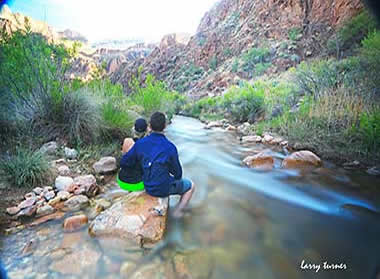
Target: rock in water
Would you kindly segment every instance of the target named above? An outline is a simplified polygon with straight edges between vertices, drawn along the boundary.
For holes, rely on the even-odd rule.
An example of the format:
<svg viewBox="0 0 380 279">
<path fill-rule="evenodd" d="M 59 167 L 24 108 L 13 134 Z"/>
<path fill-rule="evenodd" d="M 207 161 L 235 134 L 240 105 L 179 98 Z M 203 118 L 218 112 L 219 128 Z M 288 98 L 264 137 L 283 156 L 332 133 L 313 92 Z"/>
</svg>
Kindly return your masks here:
<svg viewBox="0 0 380 279">
<path fill-rule="evenodd" d="M 116 203 L 96 217 L 94 221 L 90 225 L 89 232 L 92 237 L 120 239 L 132 245 L 145 246 L 155 243 L 162 239 L 166 226 L 168 203 L 168 198 L 159 198 L 153 197 L 144 192 L 134 192 L 127 195 L 120 201 Z M 158 216 L 154 213 L 154 209 L 158 209 L 162 214 L 162 216 Z"/>
<path fill-rule="evenodd" d="M 116 159 L 113 157 L 112 157 L 108 156 L 110 157 L 104 157 L 102 158 L 97 162 L 92 166 L 97 174 L 104 174 L 113 172 L 117 170 Z"/>
<path fill-rule="evenodd" d="M 74 182 L 74 181 L 71 177 L 65 176 L 58 176 L 55 181 L 55 187 L 60 191 L 67 191 L 67 190 Z"/>
<path fill-rule="evenodd" d="M 50 268 L 53 271 L 58 272 L 62 274 L 69 275 L 82 275 L 85 273 L 90 272 L 91 276 L 88 278 L 95 278 L 95 274 L 98 261 L 102 255 L 100 253 L 93 249 L 88 245 L 84 245 L 81 249 L 72 253 L 66 254 L 61 260 L 53 262 Z"/>
<path fill-rule="evenodd" d="M 253 168 L 264 169 L 272 169 L 274 165 L 274 159 L 272 155 L 271 155 L 269 151 L 263 151 L 253 156 L 249 156 L 244 159 L 243 162 L 246 165 Z"/>
<path fill-rule="evenodd" d="M 83 215 L 78 215 L 67 218 L 65 220 L 63 225 L 65 233 L 66 232 L 73 232 L 80 229 L 81 228 L 86 224 L 88 223 L 88 219 L 87 216 L 82 214 Z"/>
<path fill-rule="evenodd" d="M 295 168 L 314 167 L 318 167 L 322 165 L 322 162 L 320 158 L 312 152 L 310 151 L 302 150 L 304 151 L 299 151 L 292 154 L 288 156 L 283 160 L 282 165 L 283 168 L 291 168 L 289 169 Z"/>
</svg>

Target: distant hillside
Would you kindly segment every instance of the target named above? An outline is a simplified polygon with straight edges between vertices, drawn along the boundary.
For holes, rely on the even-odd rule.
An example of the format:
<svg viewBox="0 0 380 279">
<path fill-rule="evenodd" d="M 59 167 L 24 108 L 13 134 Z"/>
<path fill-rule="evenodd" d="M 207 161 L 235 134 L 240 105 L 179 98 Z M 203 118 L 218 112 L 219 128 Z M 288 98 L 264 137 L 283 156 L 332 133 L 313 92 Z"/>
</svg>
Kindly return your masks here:
<svg viewBox="0 0 380 279">
<path fill-rule="evenodd" d="M 183 41 L 177 34 L 166 36 L 158 47 L 146 58 L 122 65 L 112 73 L 112 81 L 121 82 L 128 91 L 128 82 L 132 76 L 136 74 L 139 67 L 143 67 L 142 79 L 148 73 L 152 73 L 159 79 L 165 80 L 171 88 L 194 95 L 219 94 L 231 85 L 237 83 L 242 79 L 251 79 L 263 74 L 274 74 L 285 70 L 297 64 L 303 60 L 322 55 L 326 52 L 326 42 L 334 33 L 335 28 L 347 19 L 358 13 L 363 6 L 360 0 L 333 0 L 329 1 L 315 0 L 256 1 L 252 0 L 222 0 L 215 5 L 203 18 L 195 35 Z M 254 72 L 250 64 L 249 59 L 257 60 L 261 70 Z"/>
<path fill-rule="evenodd" d="M 61 37 L 61 38 L 70 40 L 75 41 L 79 41 L 84 43 L 88 43 L 88 39 L 83 35 L 75 31 L 68 29 L 65 30 L 61 32 L 58 32 L 58 33 Z"/>
</svg>

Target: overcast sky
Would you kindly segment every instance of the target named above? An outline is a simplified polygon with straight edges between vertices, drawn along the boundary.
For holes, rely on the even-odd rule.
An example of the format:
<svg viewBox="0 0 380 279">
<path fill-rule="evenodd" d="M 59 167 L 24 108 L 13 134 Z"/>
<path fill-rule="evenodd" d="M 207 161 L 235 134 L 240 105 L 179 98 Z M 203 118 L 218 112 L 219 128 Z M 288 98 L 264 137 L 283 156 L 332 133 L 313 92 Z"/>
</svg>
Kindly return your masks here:
<svg viewBox="0 0 380 279">
<path fill-rule="evenodd" d="M 36 19 L 47 21 L 51 25 L 59 31 L 68 28 L 75 30 L 83 34 L 91 41 L 106 39 L 141 38 L 149 41 L 158 41 L 166 34 L 176 32 L 183 32 L 194 34 L 199 23 L 205 12 L 209 10 L 217 0 L 109 0 L 105 1 L 95 0 L 14 0 L 9 2 L 10 7 L 13 12 L 20 12 Z"/>
</svg>

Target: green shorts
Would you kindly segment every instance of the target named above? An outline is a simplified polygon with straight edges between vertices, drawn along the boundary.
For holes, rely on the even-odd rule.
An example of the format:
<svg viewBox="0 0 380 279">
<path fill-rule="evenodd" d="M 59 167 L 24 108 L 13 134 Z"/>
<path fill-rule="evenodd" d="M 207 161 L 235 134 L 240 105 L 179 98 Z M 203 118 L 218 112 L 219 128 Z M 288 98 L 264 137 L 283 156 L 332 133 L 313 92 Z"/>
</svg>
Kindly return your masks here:
<svg viewBox="0 0 380 279">
<path fill-rule="evenodd" d="M 128 191 L 140 191 L 144 190 L 144 183 L 142 181 L 138 183 L 134 184 L 127 183 L 120 180 L 118 176 L 117 178 L 117 182 L 121 189 Z"/>
</svg>

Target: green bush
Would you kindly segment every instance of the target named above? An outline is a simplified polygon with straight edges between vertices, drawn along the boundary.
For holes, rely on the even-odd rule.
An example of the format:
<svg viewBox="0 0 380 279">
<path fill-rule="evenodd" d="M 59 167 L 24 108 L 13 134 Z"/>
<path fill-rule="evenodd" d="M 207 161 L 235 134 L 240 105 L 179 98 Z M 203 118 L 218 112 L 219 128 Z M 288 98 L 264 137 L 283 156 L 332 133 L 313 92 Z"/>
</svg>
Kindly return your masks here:
<svg viewBox="0 0 380 279">
<path fill-rule="evenodd" d="M 144 86 L 141 86 L 136 77 L 131 81 L 130 86 L 132 88 L 131 103 L 142 107 L 144 116 L 149 117 L 152 113 L 156 111 L 169 112 L 172 107 L 172 104 L 169 104 L 170 96 L 174 92 L 170 92 L 167 88 L 164 82 L 156 80 L 152 75 L 148 74 Z"/>
<path fill-rule="evenodd" d="M 379 76 L 380 70 L 380 31 L 374 31 L 367 36 L 362 42 L 362 47 L 360 50 L 361 73 L 360 78 L 362 82 L 368 89 L 373 90 L 379 90 L 380 86 L 380 74 Z"/>
<path fill-rule="evenodd" d="M 290 29 L 289 28 L 288 35 L 289 39 L 292 41 L 296 41 L 298 36 L 300 35 L 302 31 L 301 28 L 295 27 Z"/>
<path fill-rule="evenodd" d="M 251 73 L 254 71 L 256 64 L 270 62 L 270 53 L 269 49 L 265 48 L 253 48 L 248 51 L 248 52 L 244 54 L 242 58 L 243 62 L 242 67 L 243 71 L 248 72 L 246 73 Z"/>
<path fill-rule="evenodd" d="M 340 57 L 340 52 L 344 51 L 358 47 L 360 43 L 367 35 L 375 30 L 377 25 L 376 21 L 372 15 L 366 10 L 364 10 L 356 16 L 347 21 L 337 32 L 336 36 L 328 41 L 328 48 L 331 53 L 337 52 L 337 57 Z"/>
<path fill-rule="evenodd" d="M 26 186 L 31 187 L 41 185 L 47 181 L 50 177 L 49 165 L 48 162 L 42 153 L 28 150 L 30 149 L 18 148 L 14 155 L 7 155 L 0 159 L 0 171 L 5 178 L 13 185 L 18 186 Z"/>
<path fill-rule="evenodd" d="M 217 69 L 218 63 L 217 56 L 215 55 L 210 59 L 209 64 L 209 66 L 211 70 L 215 71 Z"/>
<path fill-rule="evenodd" d="M 231 72 L 234 73 L 238 72 L 239 66 L 239 60 L 236 58 L 235 58 L 233 63 L 232 65 Z"/>
<path fill-rule="evenodd" d="M 264 111 L 264 90 L 261 88 L 257 88 L 247 83 L 242 87 L 233 87 L 225 94 L 223 96 L 221 100 L 221 106 L 225 111 L 226 113 L 230 114 L 233 120 L 239 122 L 254 122 L 258 115 Z"/>
<path fill-rule="evenodd" d="M 126 137 L 131 137 L 131 130 L 134 124 L 134 120 L 130 113 L 124 109 L 116 103 L 112 102 L 107 102 L 102 105 L 102 118 L 104 125 L 102 130 L 102 134 L 104 138 L 114 140 L 116 139 L 121 140 Z"/>
</svg>

